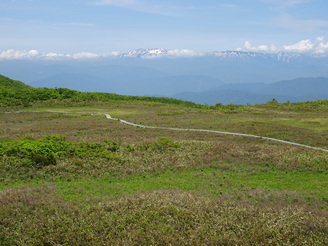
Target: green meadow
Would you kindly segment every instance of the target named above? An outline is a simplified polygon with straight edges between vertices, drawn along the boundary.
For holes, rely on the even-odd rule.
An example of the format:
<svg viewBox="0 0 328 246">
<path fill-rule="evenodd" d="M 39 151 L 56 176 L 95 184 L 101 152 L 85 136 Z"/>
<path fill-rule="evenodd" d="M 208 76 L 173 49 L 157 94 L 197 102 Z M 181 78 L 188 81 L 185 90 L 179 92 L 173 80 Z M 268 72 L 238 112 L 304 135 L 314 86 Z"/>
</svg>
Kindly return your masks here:
<svg viewBox="0 0 328 246">
<path fill-rule="evenodd" d="M 64 89 L 31 88 L 18 81 L 1 76 L 0 83 L 0 245 L 328 245 L 328 152 L 275 142 L 262 139 L 202 132 L 139 128 L 123 124 L 119 121 L 109 119 L 98 113 L 106 113 L 116 118 L 143 125 L 179 128 L 202 129 L 249 134 L 280 139 L 320 148 L 328 149 L 328 101 L 296 103 L 280 103 L 273 101 L 260 105 L 220 105 L 207 106 L 166 98 L 144 97 L 133 97 L 102 93 L 85 93 Z"/>
</svg>

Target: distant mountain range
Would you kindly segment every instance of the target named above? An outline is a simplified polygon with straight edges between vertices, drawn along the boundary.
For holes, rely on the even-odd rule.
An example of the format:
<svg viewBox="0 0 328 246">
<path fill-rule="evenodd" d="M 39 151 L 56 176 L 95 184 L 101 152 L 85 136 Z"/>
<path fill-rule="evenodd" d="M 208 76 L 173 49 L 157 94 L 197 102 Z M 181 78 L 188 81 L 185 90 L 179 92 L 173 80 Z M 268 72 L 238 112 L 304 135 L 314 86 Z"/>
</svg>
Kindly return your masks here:
<svg viewBox="0 0 328 246">
<path fill-rule="evenodd" d="M 225 59 L 256 59 L 277 60 L 283 62 L 288 63 L 292 60 L 302 59 L 305 57 L 320 58 L 314 54 L 304 55 L 299 53 L 282 51 L 275 53 L 250 52 L 229 50 L 225 51 L 216 51 L 199 53 L 189 50 L 178 50 L 156 49 L 136 49 L 130 51 L 126 53 L 121 53 L 116 56 L 119 58 L 140 58 L 144 59 L 173 58 L 177 58 L 181 57 L 188 58 L 211 57 Z"/>
<path fill-rule="evenodd" d="M 0 59 L 0 74 L 23 81 L 32 86 L 39 87 L 63 87 L 83 91 L 90 91 L 109 92 L 126 95 L 151 95 L 170 96 L 206 104 L 221 103 L 228 103 L 249 104 L 265 102 L 274 98 L 280 101 L 297 101 L 327 99 L 326 87 L 328 75 L 328 57 L 318 57 L 282 52 L 274 54 L 234 51 L 221 51 L 196 54 L 191 51 L 185 50 L 180 51 L 160 49 L 138 49 L 112 57 L 82 60 L 72 59 L 52 60 L 42 59 L 12 60 Z M 316 80 L 322 80 L 321 84 Z M 295 78 L 305 78 L 295 80 Z"/>
<path fill-rule="evenodd" d="M 202 104 L 207 104 L 211 105 L 219 103 L 226 104 L 253 104 L 264 103 L 275 99 L 280 102 L 296 102 L 320 100 L 328 99 L 328 78 L 319 77 L 317 78 L 301 78 L 285 81 L 281 81 L 270 84 L 259 83 L 247 84 L 225 84 L 219 87 L 200 92 L 185 92 L 171 95 L 171 97 L 178 99 L 190 101 Z"/>
<path fill-rule="evenodd" d="M 47 87 L 51 88 L 58 87 L 63 87 L 80 91 L 101 92 L 110 92 L 128 95 L 153 95 L 155 94 L 167 96 L 174 93 L 184 92 L 187 90 L 193 92 L 198 92 L 206 88 L 211 88 L 223 84 L 223 82 L 211 77 L 199 75 L 184 75 L 168 76 L 162 73 L 156 73 L 150 69 L 143 69 L 137 70 L 121 68 L 117 67 L 114 72 L 107 74 L 106 79 L 83 73 L 63 73 L 54 75 L 41 80 L 30 83 L 31 86 L 38 87 Z M 128 73 L 129 78 L 128 79 L 125 73 Z M 115 81 L 115 83 L 109 82 L 110 81 Z"/>
</svg>

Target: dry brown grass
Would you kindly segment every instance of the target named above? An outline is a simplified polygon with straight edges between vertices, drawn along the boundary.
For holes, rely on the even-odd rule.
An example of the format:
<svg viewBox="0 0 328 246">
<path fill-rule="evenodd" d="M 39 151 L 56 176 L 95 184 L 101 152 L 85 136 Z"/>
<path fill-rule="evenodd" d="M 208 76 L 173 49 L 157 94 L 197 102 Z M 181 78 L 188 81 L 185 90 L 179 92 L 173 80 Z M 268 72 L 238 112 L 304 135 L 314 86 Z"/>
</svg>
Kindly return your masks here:
<svg viewBox="0 0 328 246">
<path fill-rule="evenodd" d="M 52 186 L 42 188 L 31 188 L 11 189 L 0 192 L 0 241 L 1 245 L 327 245 L 328 241 L 327 219 L 306 211 L 300 207 L 275 207 L 252 204 L 242 199 L 238 201 L 230 201 L 226 199 L 211 199 L 190 192 L 172 191 L 163 190 L 126 196 L 108 201 L 98 200 L 97 204 L 89 206 L 82 204 L 76 205 L 68 204 L 55 194 Z"/>
</svg>

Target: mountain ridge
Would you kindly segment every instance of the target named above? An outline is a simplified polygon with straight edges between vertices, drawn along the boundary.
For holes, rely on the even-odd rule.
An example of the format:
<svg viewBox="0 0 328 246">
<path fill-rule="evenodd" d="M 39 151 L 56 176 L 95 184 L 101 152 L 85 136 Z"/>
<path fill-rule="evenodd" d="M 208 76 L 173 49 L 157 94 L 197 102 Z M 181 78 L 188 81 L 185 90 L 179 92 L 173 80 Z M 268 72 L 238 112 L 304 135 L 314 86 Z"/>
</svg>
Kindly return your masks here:
<svg viewBox="0 0 328 246">
<path fill-rule="evenodd" d="M 120 57 L 88 60 L 6 60 L 0 59 L 0 74 L 23 81 L 32 86 L 43 87 L 66 87 L 74 90 L 108 92 L 117 94 L 142 96 L 149 95 L 157 95 L 170 96 L 178 93 L 191 92 L 200 92 L 223 86 L 230 90 L 241 89 L 234 85 L 230 88 L 228 84 L 238 84 L 249 92 L 248 87 L 254 87 L 254 83 L 263 83 L 268 84 L 298 78 L 321 77 L 328 78 L 328 57 L 314 57 L 291 53 L 268 54 L 252 52 L 236 51 L 213 52 L 200 56 L 189 50 L 141 49 L 130 51 L 127 57 Z M 262 90 L 258 87 L 250 92 L 260 94 L 276 94 L 271 92 L 272 88 L 266 87 L 267 92 L 263 86 Z M 286 96 L 300 96 L 298 89 L 294 89 L 294 93 Z M 150 55 L 156 59 L 145 59 L 141 57 Z M 314 88 L 308 86 L 309 91 Z"/>
<path fill-rule="evenodd" d="M 214 51 L 206 52 L 202 52 L 198 53 L 191 50 L 186 49 L 182 50 L 171 50 L 160 48 L 146 49 L 141 48 L 132 50 L 128 52 L 122 53 L 116 57 L 123 58 L 141 58 L 145 59 L 166 58 L 181 58 L 204 57 L 214 57 L 224 59 L 247 59 L 262 58 L 275 60 L 287 63 L 291 61 L 291 59 L 296 58 L 300 58 L 304 57 L 311 58 L 319 58 L 328 57 L 328 56 L 319 56 L 315 54 L 305 54 L 293 52 L 281 51 L 275 53 L 263 52 L 242 51 L 236 50 Z"/>
<path fill-rule="evenodd" d="M 185 92 L 171 95 L 171 97 L 178 99 L 191 101 L 202 104 L 208 104 L 210 105 L 219 103 L 226 104 L 254 104 L 265 103 L 273 99 L 274 99 L 280 102 L 296 102 L 320 100 L 324 100 L 328 98 L 328 78 L 320 77 L 310 77 L 308 78 L 298 78 L 290 80 L 279 81 L 271 84 L 260 83 L 240 84 L 225 84 L 220 87 L 212 88 L 212 89 L 199 92 Z"/>
<path fill-rule="evenodd" d="M 262 58 L 279 60 L 287 63 L 292 59 L 305 57 L 318 59 L 323 58 L 328 58 L 328 52 L 310 51 L 285 50 L 284 48 L 274 51 L 261 51 L 243 50 L 242 48 L 231 50 L 218 50 L 199 52 L 189 49 L 176 49 L 154 48 L 137 48 L 139 49 L 134 49 L 124 52 L 109 52 L 100 54 L 89 52 L 83 52 L 72 54 L 65 54 L 52 52 L 50 53 L 45 53 L 34 50 L 26 51 L 28 50 L 8 50 L 0 53 L 0 60 L 29 60 L 38 59 L 50 61 L 53 60 L 90 60 L 94 61 L 98 59 L 109 59 L 132 58 L 154 59 L 159 58 L 190 58 L 205 57 L 228 58 Z"/>
</svg>

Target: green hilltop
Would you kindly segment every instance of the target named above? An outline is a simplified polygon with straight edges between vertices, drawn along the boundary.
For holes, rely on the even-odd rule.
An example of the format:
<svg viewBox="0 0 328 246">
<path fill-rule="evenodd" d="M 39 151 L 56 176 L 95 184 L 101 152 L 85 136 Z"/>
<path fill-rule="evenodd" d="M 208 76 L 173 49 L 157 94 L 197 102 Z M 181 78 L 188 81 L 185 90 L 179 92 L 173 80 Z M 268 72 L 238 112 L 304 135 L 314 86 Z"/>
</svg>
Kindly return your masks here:
<svg viewBox="0 0 328 246">
<path fill-rule="evenodd" d="M 90 102 L 127 101 L 136 101 L 158 103 L 177 105 L 181 105 L 189 107 L 201 107 L 201 105 L 191 102 L 175 99 L 163 97 L 135 96 L 128 96 L 111 93 L 95 92 L 82 92 L 64 88 L 35 88 L 27 85 L 22 82 L 10 79 L 0 74 L 0 107 L 22 106 L 26 107 L 38 102 L 48 103 L 52 105 L 65 103 L 67 105 L 75 104 L 79 102 L 81 103 Z"/>
<path fill-rule="evenodd" d="M 14 80 L 0 74 L 0 87 L 3 87 L 15 89 L 22 89 L 30 87 L 24 83 L 20 81 Z"/>
</svg>

